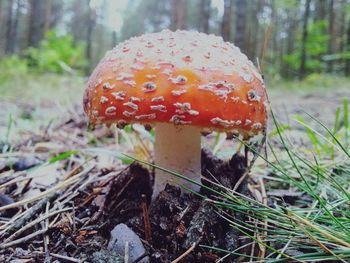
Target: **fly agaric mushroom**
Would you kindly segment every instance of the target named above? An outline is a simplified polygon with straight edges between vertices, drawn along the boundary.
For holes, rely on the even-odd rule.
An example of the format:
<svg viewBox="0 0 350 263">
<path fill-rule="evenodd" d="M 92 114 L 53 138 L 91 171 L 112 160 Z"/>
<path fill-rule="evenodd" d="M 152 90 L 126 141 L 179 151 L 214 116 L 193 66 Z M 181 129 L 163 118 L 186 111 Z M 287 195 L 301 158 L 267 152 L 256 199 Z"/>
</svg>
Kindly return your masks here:
<svg viewBox="0 0 350 263">
<path fill-rule="evenodd" d="M 265 127 L 267 119 L 267 97 L 262 77 L 251 61 L 233 44 L 223 41 L 221 37 L 196 32 L 182 31 L 173 32 L 166 30 L 159 33 L 147 34 L 127 40 L 109 51 L 94 71 L 88 82 L 84 97 L 84 108 L 92 124 L 105 123 L 109 124 L 116 123 L 118 127 L 123 127 L 127 124 L 136 123 L 155 126 L 155 164 L 183 175 L 199 183 L 201 171 L 201 130 L 206 129 L 228 132 L 234 132 L 248 138 L 262 131 Z M 183 180 L 172 178 L 164 172 L 156 169 L 153 199 L 167 184 L 182 183 L 196 192 L 200 186 Z"/>
</svg>

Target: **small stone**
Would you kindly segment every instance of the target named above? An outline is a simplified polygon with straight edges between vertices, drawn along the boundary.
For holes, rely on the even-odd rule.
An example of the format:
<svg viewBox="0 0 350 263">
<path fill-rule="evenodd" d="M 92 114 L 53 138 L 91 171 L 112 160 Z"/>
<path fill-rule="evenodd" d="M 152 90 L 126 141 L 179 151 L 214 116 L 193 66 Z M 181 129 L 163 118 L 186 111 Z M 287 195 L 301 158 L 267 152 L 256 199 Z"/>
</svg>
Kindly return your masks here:
<svg viewBox="0 0 350 263">
<path fill-rule="evenodd" d="M 124 256 L 125 250 L 125 244 L 128 243 L 129 247 L 129 262 L 133 262 L 141 256 L 145 254 L 146 251 L 140 239 L 134 231 L 130 229 L 127 225 L 121 223 L 114 227 L 114 228 L 111 232 L 111 238 L 108 245 L 108 249 L 115 252 L 120 255 Z M 150 258 L 146 257 L 139 261 L 141 263 L 148 263 Z"/>
</svg>

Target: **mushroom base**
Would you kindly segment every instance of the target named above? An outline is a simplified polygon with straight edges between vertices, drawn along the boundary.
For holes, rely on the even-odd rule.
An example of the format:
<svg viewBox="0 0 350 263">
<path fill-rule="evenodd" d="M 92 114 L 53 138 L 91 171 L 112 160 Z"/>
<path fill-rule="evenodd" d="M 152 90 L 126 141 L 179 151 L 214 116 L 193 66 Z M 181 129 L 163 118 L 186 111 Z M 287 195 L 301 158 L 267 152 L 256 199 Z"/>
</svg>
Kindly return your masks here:
<svg viewBox="0 0 350 263">
<path fill-rule="evenodd" d="M 201 181 L 201 137 L 200 128 L 189 126 L 174 126 L 173 124 L 157 123 L 155 130 L 155 164 L 161 167 L 180 174 L 198 183 Z M 195 191 L 200 191 L 200 186 L 192 183 L 163 171 L 156 168 L 152 199 L 155 199 L 158 195 L 160 191 L 164 190 L 166 184 L 177 185 L 182 185 Z"/>
</svg>

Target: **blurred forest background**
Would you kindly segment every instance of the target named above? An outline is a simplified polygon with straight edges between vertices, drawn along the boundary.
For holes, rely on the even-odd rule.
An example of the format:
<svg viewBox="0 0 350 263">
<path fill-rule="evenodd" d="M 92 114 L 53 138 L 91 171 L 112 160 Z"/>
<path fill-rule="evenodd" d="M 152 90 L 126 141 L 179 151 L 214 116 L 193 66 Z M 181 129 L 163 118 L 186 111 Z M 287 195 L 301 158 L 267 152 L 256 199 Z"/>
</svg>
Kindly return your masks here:
<svg viewBox="0 0 350 263">
<path fill-rule="evenodd" d="M 302 79 L 311 74 L 330 74 L 342 76 L 350 76 L 350 0 L 186 0 L 77 0 L 0 0 L 0 81 L 22 74 L 51 72 L 55 73 L 87 75 L 91 72 L 106 51 L 125 39 L 145 33 L 159 31 L 166 28 L 195 30 L 220 35 L 226 40 L 235 43 L 253 61 L 261 67 L 263 72 L 271 78 L 290 79 Z"/>
</svg>

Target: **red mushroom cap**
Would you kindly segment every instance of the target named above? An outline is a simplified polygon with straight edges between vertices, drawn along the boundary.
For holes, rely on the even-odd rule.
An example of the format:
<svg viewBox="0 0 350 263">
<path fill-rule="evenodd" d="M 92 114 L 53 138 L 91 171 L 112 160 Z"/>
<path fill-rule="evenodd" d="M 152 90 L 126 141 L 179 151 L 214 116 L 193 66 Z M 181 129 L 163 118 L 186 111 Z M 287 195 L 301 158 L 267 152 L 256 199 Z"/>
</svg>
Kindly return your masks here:
<svg viewBox="0 0 350 263">
<path fill-rule="evenodd" d="M 159 33 L 152 33 L 132 38 L 120 44 L 106 54 L 105 58 L 101 61 L 89 79 L 84 97 L 84 108 L 92 124 L 105 123 L 153 123 L 158 122 L 173 123 L 177 125 L 191 125 L 223 131 L 237 131 L 245 135 L 252 135 L 257 133 L 265 127 L 267 120 L 267 97 L 262 77 L 252 63 L 237 47 L 230 43 L 223 41 L 221 37 L 196 32 L 184 31 L 172 32 L 167 30 Z"/>
</svg>

